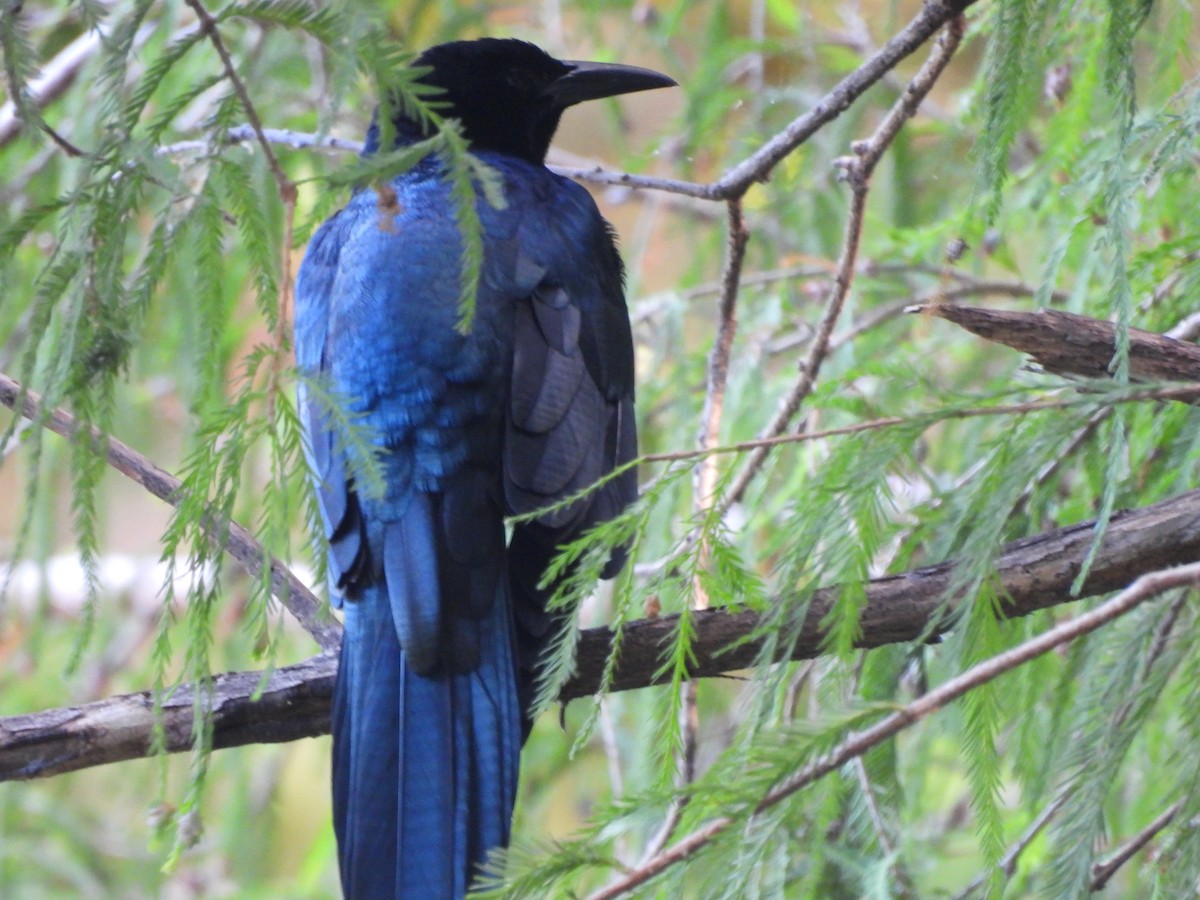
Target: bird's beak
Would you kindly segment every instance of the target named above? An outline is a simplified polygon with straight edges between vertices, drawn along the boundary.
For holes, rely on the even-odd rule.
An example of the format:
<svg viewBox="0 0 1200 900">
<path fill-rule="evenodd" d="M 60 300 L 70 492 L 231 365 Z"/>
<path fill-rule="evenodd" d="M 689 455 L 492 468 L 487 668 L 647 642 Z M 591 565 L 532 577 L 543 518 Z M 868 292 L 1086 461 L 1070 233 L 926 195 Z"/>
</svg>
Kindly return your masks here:
<svg viewBox="0 0 1200 900">
<path fill-rule="evenodd" d="M 562 61 L 572 68 L 547 87 L 546 94 L 560 110 L 585 101 L 640 91 L 676 86 L 676 82 L 668 76 L 649 69 L 625 65 L 582 61 Z"/>
</svg>

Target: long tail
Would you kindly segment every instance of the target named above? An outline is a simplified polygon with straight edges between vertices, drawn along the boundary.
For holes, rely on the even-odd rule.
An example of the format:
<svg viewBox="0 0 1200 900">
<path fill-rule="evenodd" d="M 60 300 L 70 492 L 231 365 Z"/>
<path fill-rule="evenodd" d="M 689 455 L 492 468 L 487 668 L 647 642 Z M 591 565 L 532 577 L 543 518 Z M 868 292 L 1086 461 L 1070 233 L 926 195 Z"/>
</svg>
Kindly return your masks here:
<svg viewBox="0 0 1200 900">
<path fill-rule="evenodd" d="M 489 613 L 478 622 L 480 645 L 479 664 L 470 672 L 450 674 L 442 667 L 425 677 L 410 670 L 398 641 L 390 603 L 384 585 L 375 585 L 345 604 L 345 632 L 333 709 L 333 804 L 343 890 L 350 900 L 413 898 L 457 900 L 465 894 L 490 849 L 507 845 L 516 791 L 521 738 L 508 596 L 498 596 Z"/>
</svg>

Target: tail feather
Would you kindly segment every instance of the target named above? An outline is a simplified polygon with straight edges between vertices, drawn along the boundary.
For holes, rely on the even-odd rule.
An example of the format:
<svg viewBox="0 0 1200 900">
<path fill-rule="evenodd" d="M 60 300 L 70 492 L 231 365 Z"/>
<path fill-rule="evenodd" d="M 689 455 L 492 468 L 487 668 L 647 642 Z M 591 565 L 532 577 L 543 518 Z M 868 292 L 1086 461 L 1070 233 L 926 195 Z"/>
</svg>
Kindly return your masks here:
<svg viewBox="0 0 1200 900">
<path fill-rule="evenodd" d="M 480 629 L 480 660 L 475 670 L 451 674 L 445 665 L 424 676 L 407 665 L 397 637 L 389 600 L 383 586 L 373 586 L 345 605 L 345 633 L 334 704 L 334 816 L 344 891 L 348 898 L 460 898 L 465 894 L 490 849 L 507 844 L 516 792 L 521 727 L 514 673 L 512 631 L 506 585 L 502 579 L 496 601 L 483 619 L 461 625 Z"/>
</svg>

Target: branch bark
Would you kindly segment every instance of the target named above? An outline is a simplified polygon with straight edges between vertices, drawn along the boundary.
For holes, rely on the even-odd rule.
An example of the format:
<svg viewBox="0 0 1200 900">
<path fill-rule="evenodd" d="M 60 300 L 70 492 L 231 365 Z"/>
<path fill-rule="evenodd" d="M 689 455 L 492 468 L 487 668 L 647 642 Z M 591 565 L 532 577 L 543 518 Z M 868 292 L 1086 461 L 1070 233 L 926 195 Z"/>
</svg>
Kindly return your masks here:
<svg viewBox="0 0 1200 900">
<path fill-rule="evenodd" d="M 1043 309 L 1033 312 L 1019 312 L 934 303 L 911 307 L 909 311 L 932 315 L 948 320 L 987 340 L 1004 344 L 1029 355 L 1048 371 L 1057 374 L 1102 378 L 1112 375 L 1109 367 L 1116 352 L 1116 326 L 1110 322 L 1057 310 Z M 1134 328 L 1128 328 L 1130 378 L 1139 381 L 1200 381 L 1200 347 L 1174 337 Z"/>
<path fill-rule="evenodd" d="M 1194 588 L 1200 579 L 1200 562 L 1146 574 L 1137 579 L 1127 588 L 1095 608 L 1058 624 L 1018 645 L 980 662 L 867 727 L 848 735 L 835 749 L 805 765 L 780 781 L 765 794 L 754 809 L 754 814 L 761 813 L 854 760 L 974 689 L 1033 659 L 1095 630 L 1127 613 L 1149 599 L 1176 588 Z M 618 880 L 589 896 L 587 900 L 612 900 L 625 894 L 693 855 L 739 821 L 729 816 L 720 816 L 709 821 L 634 870 L 623 872 Z"/>
<path fill-rule="evenodd" d="M 1200 489 L 1154 505 L 1113 515 L 1099 553 L 1078 597 L 1069 591 L 1093 540 L 1094 521 L 1064 527 L 1005 545 L 996 561 L 997 580 L 1007 598 L 1002 611 L 1010 618 L 1124 587 L 1144 574 L 1200 560 Z M 28 780 L 148 754 L 155 723 L 152 696 L 145 691 L 80 706 L 0 718 L 0 780 Z M 326 654 L 275 671 L 263 682 L 263 672 L 232 673 L 214 678 L 210 706 L 214 720 L 214 746 L 220 748 L 255 743 L 287 741 L 326 733 L 336 667 L 334 656 Z M 946 598 L 956 562 L 949 561 L 869 582 L 858 647 L 868 648 L 940 635 L 952 627 L 955 598 Z M 762 644 L 749 638 L 762 621 L 759 612 L 713 609 L 693 613 L 695 628 L 693 678 L 717 676 L 755 665 Z M 613 690 L 627 690 L 655 684 L 663 652 L 670 647 L 676 632 L 677 616 L 635 621 L 625 627 Z M 579 644 L 577 671 L 560 696 L 563 702 L 595 693 L 614 637 L 609 628 L 584 630 Z M 808 605 L 790 659 L 809 659 L 821 655 L 825 634 L 820 624 L 838 598 L 837 587 L 818 590 Z M 189 748 L 193 721 L 192 686 L 182 686 L 163 706 L 166 750 L 177 751 Z M 775 603 L 797 605 L 796 596 L 779 596 Z"/>
<path fill-rule="evenodd" d="M 340 645 L 341 625 L 323 610 L 320 602 L 304 584 L 282 563 L 267 554 L 265 548 L 242 526 L 235 522 L 225 520 L 214 512 L 206 518 L 204 526 L 210 538 L 235 558 L 251 578 L 261 577 L 264 564 L 270 564 L 271 592 L 309 633 L 324 651 L 336 650 Z M 179 480 L 115 437 L 103 436 L 93 428 L 88 438 L 104 446 L 108 464 L 155 496 L 173 506 L 178 506 L 183 488 Z M 43 425 L 53 432 L 69 440 L 76 440 L 79 425 L 74 416 L 61 408 L 45 409 L 39 396 L 0 372 L 0 406 L 8 407 L 31 422 Z"/>
</svg>

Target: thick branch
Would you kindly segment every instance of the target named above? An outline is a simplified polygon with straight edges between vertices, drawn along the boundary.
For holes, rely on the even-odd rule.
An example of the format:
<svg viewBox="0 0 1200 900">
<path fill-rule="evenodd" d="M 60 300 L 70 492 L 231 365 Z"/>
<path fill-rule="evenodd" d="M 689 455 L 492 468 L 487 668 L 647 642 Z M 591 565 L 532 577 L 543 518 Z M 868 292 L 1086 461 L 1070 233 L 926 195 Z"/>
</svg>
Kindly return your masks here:
<svg viewBox="0 0 1200 900">
<path fill-rule="evenodd" d="M 935 303 L 910 308 L 911 311 L 938 316 L 990 341 L 1001 343 L 1028 354 L 1050 373 L 1097 378 L 1109 377 L 1112 360 L 1116 352 L 1116 327 L 1113 323 L 1062 311 L 1046 309 L 1030 312 L 1008 311 Z M 1128 331 L 1130 377 L 1140 381 L 1200 381 L 1200 346 L 1170 336 L 1130 327 Z"/>
<path fill-rule="evenodd" d="M 1092 543 L 1094 522 L 1086 522 L 1006 544 L 996 561 L 998 582 L 1007 598 L 1003 611 L 1008 618 L 1027 615 L 1048 607 L 1121 588 L 1143 573 L 1200 560 L 1200 491 L 1192 491 L 1159 504 L 1114 515 L 1079 597 L 1070 596 L 1070 588 Z M 866 587 L 867 601 L 862 611 L 860 648 L 871 648 L 941 634 L 952 626 L 944 597 L 953 580 L 954 560 L 896 575 L 872 580 Z M 733 613 L 717 609 L 693 614 L 697 636 L 692 677 L 708 677 L 754 665 L 762 643 L 751 640 L 730 649 L 730 645 L 753 633 L 759 624 L 759 614 L 751 611 Z M 621 659 L 612 685 L 615 691 L 653 684 L 664 651 L 672 644 L 678 618 L 668 616 L 628 623 L 621 641 Z M 590 695 L 599 681 L 612 637 L 605 628 L 586 631 L 579 645 L 576 676 L 563 688 L 564 699 Z M 818 624 L 828 615 L 839 594 L 838 588 L 823 588 L 813 596 L 791 658 L 807 659 L 819 656 L 826 636 Z"/>
<path fill-rule="evenodd" d="M 755 808 L 756 814 L 768 809 L 833 772 L 983 684 L 987 683 L 1037 657 L 1093 631 L 1129 612 L 1145 601 L 1175 588 L 1194 588 L 1200 579 L 1200 562 L 1145 574 L 1124 590 L 1102 604 L 981 662 L 918 697 L 910 703 L 860 731 L 851 733 L 833 750 L 782 779 L 764 795 Z M 588 896 L 588 900 L 612 900 L 627 893 L 699 851 L 722 832 L 735 825 L 736 820 L 728 815 L 711 820 L 634 870 L 625 872 L 618 881 Z"/>
<path fill-rule="evenodd" d="M 145 691 L 83 705 L 0 719 L 0 780 L 21 780 L 60 774 L 92 766 L 142 757 L 150 753 L 156 720 L 152 693 Z M 275 670 L 264 683 L 262 672 L 241 672 L 215 676 L 212 682 L 213 747 L 218 748 L 255 743 L 283 742 L 328 733 L 330 704 L 337 665 L 336 655 L 321 654 L 299 664 Z M 183 685 L 161 705 L 166 750 L 177 753 L 192 748 L 193 685 Z"/>
<path fill-rule="evenodd" d="M 150 695 L 141 692 L 80 706 L 0 719 L 0 781 L 51 775 L 146 754 L 154 722 Z M 322 655 L 272 673 L 259 700 L 251 700 L 262 673 L 239 673 L 217 677 L 213 684 L 214 740 L 216 747 L 289 740 L 326 733 L 336 662 L 331 655 Z M 1200 493 L 1200 489 L 1148 507 L 1113 516 L 1080 598 L 1122 588 L 1145 573 L 1200 560 Z M 1013 618 L 1077 599 L 1069 591 L 1093 540 L 1093 522 L 1087 522 L 1006 544 L 996 562 L 997 580 L 1007 597 L 1004 613 Z M 868 582 L 859 647 L 869 648 L 941 634 L 951 626 L 945 602 L 955 563 L 948 562 Z M 724 650 L 753 633 L 761 622 L 757 612 L 697 611 L 692 677 L 709 677 L 754 665 L 761 646 L 755 640 Z M 676 617 L 640 620 L 626 626 L 613 689 L 626 690 L 653 684 L 661 656 L 674 639 Z M 596 692 L 613 634 L 607 628 L 586 629 L 580 639 L 577 674 L 563 689 L 564 702 Z M 819 656 L 825 636 L 819 624 L 837 599 L 836 587 L 816 592 L 790 657 L 801 660 Z M 188 748 L 192 720 L 190 687 L 183 687 L 164 708 L 169 750 Z"/>
</svg>

